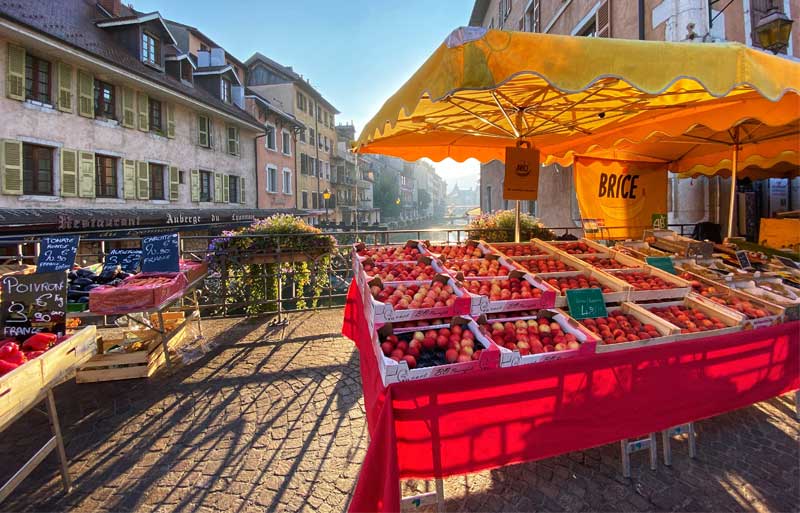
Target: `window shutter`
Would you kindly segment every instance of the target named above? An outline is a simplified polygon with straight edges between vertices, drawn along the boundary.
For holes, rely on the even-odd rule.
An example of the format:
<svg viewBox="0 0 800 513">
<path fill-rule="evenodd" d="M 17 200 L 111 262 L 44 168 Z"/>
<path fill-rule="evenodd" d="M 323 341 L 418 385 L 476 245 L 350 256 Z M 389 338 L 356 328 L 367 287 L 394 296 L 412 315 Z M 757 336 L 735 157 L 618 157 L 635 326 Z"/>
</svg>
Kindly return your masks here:
<svg viewBox="0 0 800 513">
<path fill-rule="evenodd" d="M 136 118 L 135 93 L 131 88 L 124 87 L 122 90 L 122 108 L 123 110 L 122 125 L 128 128 L 136 128 Z"/>
<path fill-rule="evenodd" d="M 227 150 L 229 154 L 235 155 L 239 156 L 239 131 L 237 127 L 231 126 L 227 126 L 227 143 L 228 145 Z"/>
<path fill-rule="evenodd" d="M 207 118 L 202 116 L 198 116 L 198 144 L 203 147 L 209 147 L 209 130 Z"/>
<path fill-rule="evenodd" d="M 79 154 L 79 196 L 85 198 L 91 198 L 95 197 L 95 153 L 82 151 Z"/>
<path fill-rule="evenodd" d="M 596 13 L 595 24 L 597 37 L 601 37 L 608 38 L 612 37 L 611 32 L 611 23 L 610 0 L 604 0 L 599 7 Z"/>
<path fill-rule="evenodd" d="M 139 91 L 137 94 L 138 106 L 137 104 L 138 124 L 138 129 L 145 132 L 149 131 L 149 117 L 148 106 L 149 104 L 147 95 Z"/>
<path fill-rule="evenodd" d="M 69 65 L 62 62 L 57 63 L 57 89 L 58 93 L 57 106 L 58 110 L 65 112 L 72 112 L 72 67 Z"/>
<path fill-rule="evenodd" d="M 240 181 L 238 193 L 239 193 L 239 202 L 242 204 L 246 203 L 245 202 L 245 179 L 244 177 L 240 177 Z"/>
<path fill-rule="evenodd" d="M 200 202 L 200 183 L 199 170 L 190 170 L 190 178 L 191 200 L 193 202 Z"/>
<path fill-rule="evenodd" d="M 79 98 L 78 111 L 78 115 L 89 118 L 94 118 L 94 81 L 93 76 L 79 69 L 78 74 L 78 92 Z"/>
<path fill-rule="evenodd" d="M 178 201 L 179 197 L 179 169 L 175 166 L 169 166 L 169 179 L 170 181 L 169 198 L 172 201 Z"/>
<path fill-rule="evenodd" d="M 78 186 L 79 188 L 78 173 L 79 166 L 78 157 L 78 151 L 69 149 L 63 148 L 60 151 L 61 194 L 64 197 L 73 197 L 78 195 Z"/>
<path fill-rule="evenodd" d="M 214 196 L 213 200 L 218 203 L 222 201 L 223 197 L 222 186 L 222 178 L 220 173 L 214 173 Z"/>
<path fill-rule="evenodd" d="M 2 171 L 2 193 L 12 195 L 23 195 L 23 190 L 22 141 L 2 140 L 2 151 L 0 151 L 0 168 Z"/>
<path fill-rule="evenodd" d="M 6 86 L 6 91 L 8 98 L 23 101 L 25 100 L 25 73 L 26 53 L 24 48 L 8 43 L 7 81 Z"/>
<path fill-rule="evenodd" d="M 137 187 L 136 166 L 136 162 L 133 160 L 125 159 L 123 162 L 123 195 L 125 199 L 137 199 Z"/>
<path fill-rule="evenodd" d="M 167 134 L 166 134 L 168 138 L 175 138 L 175 130 L 176 126 L 175 121 L 174 104 L 166 104 L 167 120 Z"/>
<path fill-rule="evenodd" d="M 228 175 L 227 174 L 223 175 L 223 197 L 222 201 L 225 203 L 229 203 L 229 194 L 230 178 L 232 178 Z"/>
<path fill-rule="evenodd" d="M 137 198 L 141 200 L 148 200 L 150 196 L 149 192 L 150 186 L 149 166 L 148 166 L 147 162 L 141 161 L 136 162 L 137 168 Z"/>
</svg>

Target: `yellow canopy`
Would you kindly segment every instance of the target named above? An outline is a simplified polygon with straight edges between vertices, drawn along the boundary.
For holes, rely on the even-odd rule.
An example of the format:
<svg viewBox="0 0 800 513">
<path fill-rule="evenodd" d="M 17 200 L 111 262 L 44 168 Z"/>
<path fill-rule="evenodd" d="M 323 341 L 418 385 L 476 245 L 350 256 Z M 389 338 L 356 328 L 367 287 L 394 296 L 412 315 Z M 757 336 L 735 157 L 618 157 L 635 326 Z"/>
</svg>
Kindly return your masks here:
<svg viewBox="0 0 800 513">
<path fill-rule="evenodd" d="M 675 136 L 708 119 L 718 120 L 714 130 L 724 130 L 744 119 L 755 119 L 769 126 L 785 125 L 800 118 L 800 64 L 735 43 L 715 44 L 672 43 L 598 38 L 587 38 L 492 30 L 472 27 L 455 30 L 424 64 L 385 104 L 365 127 L 356 144 L 357 152 L 389 154 L 413 161 L 424 156 L 436 161 L 449 157 L 459 161 L 472 157 L 485 161 L 504 158 L 505 148 L 520 138 L 529 141 L 546 155 L 561 156 L 593 146 L 608 148 L 627 136 L 641 142 L 657 130 Z"/>
</svg>

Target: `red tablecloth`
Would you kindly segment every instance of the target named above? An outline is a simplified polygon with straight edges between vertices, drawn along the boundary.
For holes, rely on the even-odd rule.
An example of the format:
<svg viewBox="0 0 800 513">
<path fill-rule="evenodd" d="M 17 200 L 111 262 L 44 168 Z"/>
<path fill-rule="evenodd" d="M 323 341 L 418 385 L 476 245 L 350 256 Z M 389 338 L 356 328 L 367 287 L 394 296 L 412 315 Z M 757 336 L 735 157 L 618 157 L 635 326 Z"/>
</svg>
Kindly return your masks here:
<svg viewBox="0 0 800 513">
<path fill-rule="evenodd" d="M 358 287 L 354 283 L 349 290 L 342 333 L 352 339 L 359 348 L 363 390 L 371 439 L 349 511 L 400 511 L 399 479 L 445 477 L 555 456 L 638 436 L 730 411 L 797 389 L 800 385 L 800 321 L 734 334 L 517 367 L 393 384 L 383 387 Z"/>
</svg>

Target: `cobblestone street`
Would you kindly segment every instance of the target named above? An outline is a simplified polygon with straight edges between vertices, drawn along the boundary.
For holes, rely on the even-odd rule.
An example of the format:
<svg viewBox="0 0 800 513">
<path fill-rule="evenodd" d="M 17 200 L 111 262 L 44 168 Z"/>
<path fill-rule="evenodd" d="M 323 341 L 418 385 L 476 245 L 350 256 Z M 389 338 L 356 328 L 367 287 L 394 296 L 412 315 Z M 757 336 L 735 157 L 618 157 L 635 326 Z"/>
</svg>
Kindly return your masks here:
<svg viewBox="0 0 800 513">
<path fill-rule="evenodd" d="M 352 343 L 340 336 L 342 310 L 295 314 L 286 329 L 268 327 L 263 319 L 234 319 L 203 322 L 211 351 L 168 376 L 164 371 L 151 379 L 80 385 L 70 382 L 59 387 L 55 393 L 75 488 L 67 497 L 62 493 L 56 457 L 52 454 L 0 508 L 4 511 L 157 511 L 238 513 L 244 511 L 345 511 L 367 447 L 367 434 L 356 352 Z M 797 511 L 800 506 L 800 463 L 793 396 L 786 396 L 698 423 L 698 459 L 689 461 L 684 443 L 674 443 L 674 466 L 649 470 L 644 453 L 633 455 L 633 479 L 621 477 L 618 443 L 542 461 L 448 479 L 446 485 L 447 511 Z M 45 416 L 33 411 L 6 431 L 0 443 L 0 479 L 5 480 L 50 436 Z M 405 494 L 423 489 L 424 483 L 404 483 Z"/>
</svg>

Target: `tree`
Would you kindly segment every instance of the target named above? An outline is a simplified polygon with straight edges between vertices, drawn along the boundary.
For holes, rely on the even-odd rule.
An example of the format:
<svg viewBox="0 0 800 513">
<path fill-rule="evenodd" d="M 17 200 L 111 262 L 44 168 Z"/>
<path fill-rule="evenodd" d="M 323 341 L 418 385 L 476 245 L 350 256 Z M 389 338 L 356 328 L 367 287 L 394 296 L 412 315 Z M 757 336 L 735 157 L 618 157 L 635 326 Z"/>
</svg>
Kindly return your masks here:
<svg viewBox="0 0 800 513">
<path fill-rule="evenodd" d="M 395 202 L 399 197 L 399 187 L 397 177 L 394 173 L 385 171 L 378 174 L 373 189 L 373 203 L 375 207 L 380 209 L 382 217 L 398 217 L 400 213 L 400 206 Z"/>
</svg>

